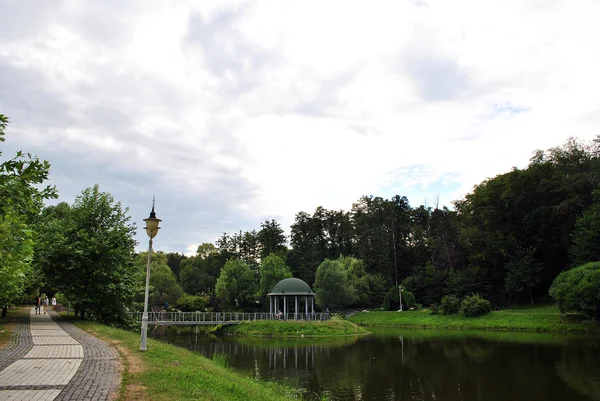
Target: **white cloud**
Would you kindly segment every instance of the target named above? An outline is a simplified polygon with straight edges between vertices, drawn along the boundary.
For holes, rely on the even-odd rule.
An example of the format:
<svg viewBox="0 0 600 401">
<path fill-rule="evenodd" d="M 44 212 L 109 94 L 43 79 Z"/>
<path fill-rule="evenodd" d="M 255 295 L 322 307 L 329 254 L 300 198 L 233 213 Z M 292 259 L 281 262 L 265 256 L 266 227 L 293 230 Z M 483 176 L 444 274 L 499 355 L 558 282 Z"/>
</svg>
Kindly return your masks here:
<svg viewBox="0 0 600 401">
<path fill-rule="evenodd" d="M 157 194 L 157 212 L 164 221 L 158 248 L 193 252 L 198 242 L 214 241 L 221 232 L 254 229 L 264 218 L 278 218 L 286 227 L 300 210 L 311 211 L 317 206 L 348 209 L 363 193 L 387 196 L 408 194 L 413 206 L 439 195 L 442 205 L 465 194 L 483 179 L 526 165 L 533 150 L 560 145 L 569 136 L 592 139 L 600 122 L 600 76 L 600 28 L 595 21 L 600 9 L 596 1 L 494 1 L 360 2 L 275 1 L 181 2 L 136 1 L 95 3 L 63 1 L 50 8 L 28 6 L 27 2 L 10 3 L 0 17 L 0 111 L 12 118 L 8 146 L 30 150 L 54 163 L 53 177 L 64 199 L 70 201 L 79 191 L 96 183 L 131 207 L 135 221 L 146 217 L 150 195 Z"/>
</svg>

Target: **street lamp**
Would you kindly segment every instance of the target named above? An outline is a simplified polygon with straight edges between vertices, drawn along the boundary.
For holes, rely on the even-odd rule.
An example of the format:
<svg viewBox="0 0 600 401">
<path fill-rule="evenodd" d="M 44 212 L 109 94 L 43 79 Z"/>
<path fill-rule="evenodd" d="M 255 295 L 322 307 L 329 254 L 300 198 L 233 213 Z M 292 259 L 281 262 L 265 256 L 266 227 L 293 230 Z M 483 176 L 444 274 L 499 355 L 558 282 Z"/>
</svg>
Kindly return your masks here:
<svg viewBox="0 0 600 401">
<path fill-rule="evenodd" d="M 397 311 L 401 312 L 403 311 L 402 300 L 402 294 L 401 296 L 402 291 L 402 287 L 403 286 L 399 285 L 399 304 L 400 302 L 399 310 Z"/>
<path fill-rule="evenodd" d="M 149 282 L 150 276 L 150 269 L 152 250 L 153 239 L 158 233 L 159 228 L 160 230 L 159 224 L 162 220 L 158 219 L 154 210 L 155 204 L 155 200 L 153 196 L 153 205 L 149 217 L 143 220 L 146 224 L 145 228 L 148 236 L 149 236 L 149 244 L 147 264 L 145 294 L 144 309 L 142 319 L 141 340 L 140 351 L 146 351 L 148 315 Z"/>
</svg>

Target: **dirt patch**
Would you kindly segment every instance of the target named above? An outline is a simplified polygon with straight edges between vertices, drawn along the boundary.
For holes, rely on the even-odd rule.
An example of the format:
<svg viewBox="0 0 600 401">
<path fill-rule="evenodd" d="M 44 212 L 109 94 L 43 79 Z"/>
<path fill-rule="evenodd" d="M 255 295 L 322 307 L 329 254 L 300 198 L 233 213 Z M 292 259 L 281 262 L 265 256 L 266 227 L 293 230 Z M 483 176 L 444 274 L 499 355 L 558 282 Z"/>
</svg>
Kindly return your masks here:
<svg viewBox="0 0 600 401">
<path fill-rule="evenodd" d="M 121 374 L 122 380 L 120 385 L 125 387 L 119 390 L 119 400 L 136 401 L 140 401 L 147 400 L 147 391 L 146 387 L 137 383 L 137 376 L 144 371 L 144 369 L 141 358 L 126 347 L 122 346 L 120 342 L 115 340 L 109 340 L 108 343 L 117 350 L 121 358 Z"/>
</svg>

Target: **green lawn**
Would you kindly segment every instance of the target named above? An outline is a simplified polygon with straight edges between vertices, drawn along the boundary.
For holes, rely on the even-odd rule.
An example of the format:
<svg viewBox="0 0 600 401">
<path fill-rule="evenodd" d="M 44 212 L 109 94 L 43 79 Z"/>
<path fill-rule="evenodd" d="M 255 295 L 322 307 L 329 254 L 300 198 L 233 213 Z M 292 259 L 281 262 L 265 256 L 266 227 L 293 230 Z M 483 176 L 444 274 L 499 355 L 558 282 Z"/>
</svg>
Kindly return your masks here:
<svg viewBox="0 0 600 401">
<path fill-rule="evenodd" d="M 332 319 L 327 321 L 308 322 L 300 321 L 284 321 L 272 320 L 244 322 L 238 325 L 224 326 L 222 331 L 233 333 L 236 335 L 264 337 L 321 337 L 344 336 L 368 334 L 367 330 L 351 322 L 344 320 L 336 320 Z"/>
<path fill-rule="evenodd" d="M 145 353 L 139 351 L 140 334 L 109 327 L 89 321 L 74 321 L 77 326 L 110 343 L 119 349 L 124 362 L 123 383 L 119 400 L 229 400 L 252 401 L 297 399 L 295 390 L 275 383 L 260 382 L 252 378 L 238 373 L 200 355 L 184 349 L 157 341 L 148 338 L 148 349 Z"/>
<path fill-rule="evenodd" d="M 357 324 L 368 326 L 408 327 L 427 328 L 501 330 L 545 332 L 600 333 L 600 325 L 593 321 L 584 321 L 576 316 L 567 316 L 560 314 L 555 305 L 532 307 L 496 311 L 480 317 L 466 318 L 462 314 L 452 315 L 433 315 L 429 310 L 396 312 L 360 312 L 350 317 L 351 321 Z"/>
</svg>

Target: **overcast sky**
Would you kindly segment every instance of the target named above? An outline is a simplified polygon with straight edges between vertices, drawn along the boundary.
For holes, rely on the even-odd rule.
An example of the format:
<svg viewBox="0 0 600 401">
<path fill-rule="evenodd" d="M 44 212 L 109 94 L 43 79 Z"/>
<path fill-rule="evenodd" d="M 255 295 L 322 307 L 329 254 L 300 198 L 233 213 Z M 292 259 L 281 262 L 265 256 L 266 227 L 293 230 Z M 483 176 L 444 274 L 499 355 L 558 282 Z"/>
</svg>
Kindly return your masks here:
<svg viewBox="0 0 600 401">
<path fill-rule="evenodd" d="M 5 158 L 22 148 L 52 162 L 51 182 L 57 186 L 61 201 L 71 202 L 85 188 L 96 184 L 130 208 L 130 214 L 140 229 L 156 194 L 156 213 L 164 222 L 154 247 L 163 251 L 194 252 L 200 242 L 214 242 L 221 232 L 258 229 L 264 219 L 277 219 L 287 231 L 297 211 L 313 212 L 317 206 L 348 210 L 361 195 L 406 195 L 413 206 L 439 198 L 440 207 L 462 197 L 484 179 L 526 165 L 534 150 L 560 145 L 571 135 L 588 141 L 600 133 L 600 4 L 597 0 L 415 1 L 183 1 L 82 1 L 0 0 L 0 112 L 12 119 L 3 148 Z M 137 229 L 141 249 L 148 242 L 144 230 Z"/>
</svg>

